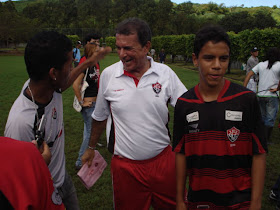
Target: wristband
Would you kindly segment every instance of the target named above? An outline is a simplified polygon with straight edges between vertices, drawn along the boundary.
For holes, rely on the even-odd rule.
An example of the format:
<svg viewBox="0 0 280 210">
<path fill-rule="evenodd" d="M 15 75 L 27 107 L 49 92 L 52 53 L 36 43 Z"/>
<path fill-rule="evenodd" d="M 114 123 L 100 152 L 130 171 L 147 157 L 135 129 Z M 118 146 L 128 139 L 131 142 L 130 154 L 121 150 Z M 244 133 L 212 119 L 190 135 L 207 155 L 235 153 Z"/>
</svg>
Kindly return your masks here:
<svg viewBox="0 0 280 210">
<path fill-rule="evenodd" d="M 97 148 L 95 147 L 88 146 L 89 149 L 94 150 Z"/>
</svg>

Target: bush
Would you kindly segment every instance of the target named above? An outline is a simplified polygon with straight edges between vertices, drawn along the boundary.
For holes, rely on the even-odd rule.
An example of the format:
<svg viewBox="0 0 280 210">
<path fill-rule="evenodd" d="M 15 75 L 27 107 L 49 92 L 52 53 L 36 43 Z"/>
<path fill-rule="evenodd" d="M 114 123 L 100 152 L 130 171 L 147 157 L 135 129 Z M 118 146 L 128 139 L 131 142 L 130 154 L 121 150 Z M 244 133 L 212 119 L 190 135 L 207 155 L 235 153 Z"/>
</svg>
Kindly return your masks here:
<svg viewBox="0 0 280 210">
<path fill-rule="evenodd" d="M 245 30 L 237 34 L 233 32 L 228 32 L 231 42 L 231 61 L 239 61 L 245 63 L 250 55 L 250 52 L 253 47 L 256 46 L 260 49 L 259 58 L 261 60 L 263 60 L 265 55 L 266 50 L 271 47 L 280 47 L 280 29 L 272 29 L 268 28 L 263 30 L 257 29 L 251 30 Z M 152 46 L 158 53 L 164 47 L 166 54 L 177 55 L 182 55 L 186 58 L 191 58 L 193 51 L 193 44 L 195 36 L 193 33 L 189 35 L 175 35 L 157 36 L 152 38 Z"/>
<path fill-rule="evenodd" d="M 67 36 L 72 42 L 72 46 L 75 47 L 78 40 L 79 42 L 80 38 L 77 36 L 79 35 L 67 35 Z"/>
<path fill-rule="evenodd" d="M 115 42 L 116 42 L 116 38 L 114 37 L 107 37 L 105 38 L 106 46 L 108 46 L 112 48 L 113 51 L 116 47 Z"/>
</svg>

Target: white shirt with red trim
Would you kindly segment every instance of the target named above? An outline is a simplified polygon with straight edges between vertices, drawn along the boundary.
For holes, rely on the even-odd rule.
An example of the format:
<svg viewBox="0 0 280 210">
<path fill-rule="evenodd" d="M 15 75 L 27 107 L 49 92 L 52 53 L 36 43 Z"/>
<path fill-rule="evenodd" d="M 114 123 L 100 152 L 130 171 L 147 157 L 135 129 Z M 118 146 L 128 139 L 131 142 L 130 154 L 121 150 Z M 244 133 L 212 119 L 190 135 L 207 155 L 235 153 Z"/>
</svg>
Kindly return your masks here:
<svg viewBox="0 0 280 210">
<path fill-rule="evenodd" d="M 108 144 L 110 139 L 114 138 L 114 154 L 119 155 L 134 160 L 143 160 L 152 158 L 156 156 L 166 148 L 170 143 L 170 139 L 168 127 L 169 116 L 168 109 L 168 101 L 174 107 L 179 96 L 186 92 L 186 88 L 171 68 L 166 65 L 155 62 L 151 57 L 147 57 L 151 63 L 151 67 L 146 71 L 139 81 L 135 78 L 127 75 L 130 73 L 124 72 L 123 63 L 120 61 L 106 68 L 101 75 L 99 89 L 96 106 L 92 116 L 96 121 L 102 121 L 108 118 L 106 131 Z"/>
<path fill-rule="evenodd" d="M 46 120 L 44 131 L 45 134 L 44 139 L 47 144 L 51 145 L 50 149 L 52 156 L 50 164 L 48 166 L 49 169 L 53 178 L 54 185 L 56 188 L 61 187 L 64 182 L 65 174 L 65 160 L 64 147 L 65 137 L 64 133 L 63 112 L 62 94 L 54 91 L 52 100 L 44 107 L 44 112 Z M 29 142 L 35 139 L 34 129 L 36 129 L 35 123 L 39 106 L 35 104 L 23 94 L 30 80 L 27 80 L 24 85 L 20 94 L 14 103 L 10 110 L 5 129 L 4 136 L 12 138 L 18 140 L 25 141 Z"/>
</svg>

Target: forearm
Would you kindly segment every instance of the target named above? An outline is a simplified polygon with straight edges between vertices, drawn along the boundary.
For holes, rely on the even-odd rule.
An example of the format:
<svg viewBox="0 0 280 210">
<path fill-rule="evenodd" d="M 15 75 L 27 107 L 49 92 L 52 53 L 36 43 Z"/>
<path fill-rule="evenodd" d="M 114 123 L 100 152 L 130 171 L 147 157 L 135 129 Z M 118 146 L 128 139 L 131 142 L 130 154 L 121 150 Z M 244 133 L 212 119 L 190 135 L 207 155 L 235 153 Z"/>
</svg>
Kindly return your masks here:
<svg viewBox="0 0 280 210">
<path fill-rule="evenodd" d="M 92 127 L 90 139 L 89 144 L 90 147 L 95 148 L 97 144 L 97 142 L 98 142 L 106 127 L 106 124 L 107 120 L 101 121 L 97 121 L 93 119 L 92 123 Z"/>
<path fill-rule="evenodd" d="M 254 73 L 255 72 L 251 71 L 246 75 L 243 85 L 245 87 L 247 87 L 247 85 L 252 75 L 253 77 Z"/>
<path fill-rule="evenodd" d="M 253 156 L 253 160 L 251 172 L 252 176 L 252 186 L 251 201 L 251 205 L 250 209 L 256 209 L 254 210 L 261 209 L 262 194 L 263 192 L 265 176 L 266 164 L 266 154 L 259 154 Z"/>
<path fill-rule="evenodd" d="M 277 87 L 277 90 L 276 91 L 280 90 L 280 80 Z"/>
<path fill-rule="evenodd" d="M 72 70 L 69 75 L 69 79 L 67 83 L 64 87 L 61 87 L 62 91 L 66 90 L 67 88 L 71 86 L 78 76 L 87 68 L 91 66 L 92 66 L 96 65 L 98 61 L 104 58 L 105 56 L 106 55 L 111 52 L 112 49 L 110 47 L 106 47 L 101 49 L 100 50 L 95 52 L 92 56 L 87 58 L 85 61 L 73 69 Z"/>
<path fill-rule="evenodd" d="M 77 96 L 78 101 L 81 101 L 82 99 L 81 95 L 81 91 L 79 90 L 81 90 L 81 86 L 83 79 L 85 75 L 84 73 L 81 73 L 78 77 L 74 82 L 73 84 L 73 88 L 76 98 Z"/>
<path fill-rule="evenodd" d="M 70 71 L 69 79 L 66 85 L 62 89 L 62 91 L 66 90 L 69 86 L 70 87 L 80 74 L 84 72 L 84 70 L 86 70 L 91 64 L 92 63 L 87 60 L 86 59 L 83 63 L 72 69 L 71 73 Z M 97 60 L 96 61 L 97 63 Z"/>
<path fill-rule="evenodd" d="M 80 91 L 75 89 L 76 88 L 72 88 L 74 89 L 74 93 L 77 98 L 79 102 L 83 100 L 81 96 L 81 95 Z"/>
</svg>

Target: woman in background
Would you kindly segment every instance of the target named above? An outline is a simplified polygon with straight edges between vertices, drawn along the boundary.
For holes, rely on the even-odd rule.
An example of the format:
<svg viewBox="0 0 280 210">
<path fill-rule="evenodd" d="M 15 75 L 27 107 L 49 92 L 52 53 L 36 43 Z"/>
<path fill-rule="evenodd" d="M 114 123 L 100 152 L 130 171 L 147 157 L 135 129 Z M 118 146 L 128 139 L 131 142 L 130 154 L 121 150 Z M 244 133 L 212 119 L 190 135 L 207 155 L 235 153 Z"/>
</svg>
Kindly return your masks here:
<svg viewBox="0 0 280 210">
<path fill-rule="evenodd" d="M 98 63 L 94 66 L 92 66 L 87 69 L 82 73 L 80 74 L 73 84 L 73 86 L 74 92 L 79 102 L 82 107 L 81 113 L 83 117 L 84 121 L 84 126 L 83 141 L 80 148 L 78 158 L 75 164 L 77 170 L 79 170 L 82 166 L 81 158 L 83 154 L 87 148 L 90 137 L 91 132 L 92 120 L 91 114 L 92 114 L 95 108 L 96 99 L 98 91 L 98 82 L 100 74 L 99 72 L 100 70 L 99 63 Z M 99 46 L 94 43 L 89 43 L 87 44 L 86 44 L 84 53 L 86 58 L 90 57 L 94 52 L 99 50 Z M 86 76 L 85 80 L 88 84 L 89 85 L 86 89 L 84 94 L 84 98 L 82 98 L 80 89 L 81 89 L 83 81 L 85 76 Z"/>
</svg>

